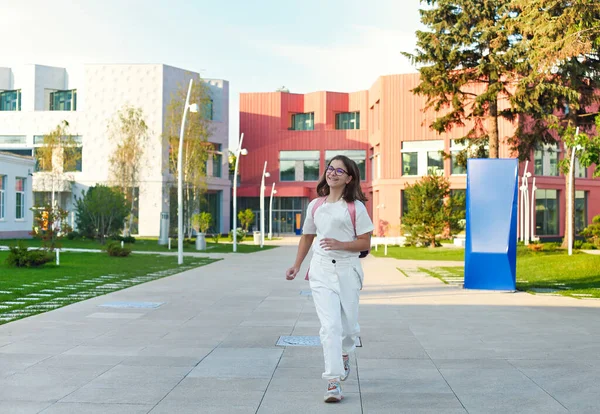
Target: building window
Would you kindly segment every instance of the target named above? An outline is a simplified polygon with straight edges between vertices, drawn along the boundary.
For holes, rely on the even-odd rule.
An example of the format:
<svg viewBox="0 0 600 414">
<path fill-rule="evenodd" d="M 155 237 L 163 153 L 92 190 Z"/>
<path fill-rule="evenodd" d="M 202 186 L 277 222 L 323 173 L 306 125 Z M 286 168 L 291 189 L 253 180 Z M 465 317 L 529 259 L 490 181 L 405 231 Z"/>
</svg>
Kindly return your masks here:
<svg viewBox="0 0 600 414">
<path fill-rule="evenodd" d="M 587 168 L 584 167 L 580 165 L 579 159 L 576 159 L 575 162 L 575 177 L 578 178 L 587 178 Z"/>
<path fill-rule="evenodd" d="M 0 92 L 0 111 L 21 111 L 21 90 L 11 90 L 7 91 Z"/>
<path fill-rule="evenodd" d="M 214 113 L 213 110 L 213 103 L 214 105 L 213 99 L 209 99 L 203 106 L 203 115 L 205 120 L 213 120 Z"/>
<path fill-rule="evenodd" d="M 559 159 L 557 144 L 544 144 L 543 148 L 539 148 L 534 151 L 534 174 L 540 176 L 559 176 L 558 165 L 558 157 Z"/>
<path fill-rule="evenodd" d="M 6 180 L 6 176 L 1 174 L 0 179 L 0 220 L 5 219 L 5 202 Z"/>
<path fill-rule="evenodd" d="M 17 177 L 15 182 L 16 202 L 16 219 L 24 219 L 25 215 L 25 199 L 26 179 L 24 178 Z"/>
<path fill-rule="evenodd" d="M 540 190 L 538 189 L 535 194 L 536 196 L 536 203 L 535 207 L 536 211 L 536 235 L 540 236 L 555 235 L 559 235 L 558 190 Z"/>
<path fill-rule="evenodd" d="M 587 220 L 587 198 L 588 192 L 584 191 L 576 191 L 575 198 L 575 233 L 577 234 L 581 232 L 588 225 Z"/>
<path fill-rule="evenodd" d="M 49 107 L 50 111 L 76 111 L 77 107 L 77 89 L 67 90 L 51 92 L 50 95 L 50 105 Z"/>
<path fill-rule="evenodd" d="M 292 114 L 292 124 L 290 130 L 314 130 L 314 112 L 309 112 L 311 113 L 306 113 Z"/>
<path fill-rule="evenodd" d="M 456 175 L 466 175 L 467 171 L 466 167 L 458 164 L 457 157 L 460 152 L 465 149 L 464 145 L 457 144 L 454 140 L 450 141 L 451 165 L 451 174 Z"/>
<path fill-rule="evenodd" d="M 366 151 L 360 150 L 327 150 L 325 154 L 326 160 L 326 165 L 329 165 L 330 160 L 337 155 L 343 155 L 347 157 L 356 162 L 360 173 L 360 177 L 362 181 L 366 180 Z"/>
<path fill-rule="evenodd" d="M 402 167 L 403 175 L 408 176 L 418 176 L 418 152 L 402 152 Z"/>
<path fill-rule="evenodd" d="M 212 159 L 212 177 L 222 178 L 222 159 L 221 144 L 213 144 Z"/>
<path fill-rule="evenodd" d="M 402 174 L 406 176 L 423 176 L 431 174 L 444 175 L 444 160 L 441 152 L 444 148 L 444 140 L 433 140 L 431 141 L 406 141 L 402 143 Z"/>
<path fill-rule="evenodd" d="M 63 137 L 63 144 L 66 144 L 62 147 L 63 151 L 63 172 L 81 172 L 83 163 L 82 137 L 78 135 L 73 135 L 75 136 Z M 35 172 L 46 172 L 53 171 L 52 160 L 44 164 L 38 155 L 39 148 L 44 147 L 44 135 L 35 135 L 33 142 L 34 146 L 33 153 L 36 162 L 35 167 Z M 67 159 L 76 161 L 75 162 L 71 162 L 67 165 L 64 161 Z"/>
<path fill-rule="evenodd" d="M 408 202 L 407 191 L 405 190 L 401 190 L 401 217 L 404 217 L 406 213 L 407 214 L 409 210 L 408 206 Z"/>
<path fill-rule="evenodd" d="M 5 145 L 10 144 L 8 145 L 19 144 L 26 144 L 26 136 L 22 135 L 23 136 L 15 135 L 0 135 L 0 145 Z"/>
<path fill-rule="evenodd" d="M 320 156 L 319 151 L 280 151 L 280 181 L 317 181 L 319 178 L 319 166 Z"/>
<path fill-rule="evenodd" d="M 345 113 L 340 113 L 336 114 L 335 128 L 338 130 L 360 129 L 360 112 L 347 112 Z"/>
</svg>

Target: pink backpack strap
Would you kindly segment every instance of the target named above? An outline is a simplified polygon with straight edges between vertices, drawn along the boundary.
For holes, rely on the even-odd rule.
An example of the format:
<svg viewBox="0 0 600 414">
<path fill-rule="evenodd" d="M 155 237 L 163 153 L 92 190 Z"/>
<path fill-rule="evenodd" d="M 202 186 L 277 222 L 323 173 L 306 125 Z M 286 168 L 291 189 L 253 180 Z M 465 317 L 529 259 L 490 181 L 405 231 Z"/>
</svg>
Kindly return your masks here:
<svg viewBox="0 0 600 414">
<path fill-rule="evenodd" d="M 348 209 L 353 227 L 355 232 L 355 236 L 357 236 L 356 227 L 356 209 L 354 201 L 347 203 Z"/>
<path fill-rule="evenodd" d="M 313 206 L 311 213 L 312 214 L 313 222 L 314 220 L 316 211 L 320 206 L 324 204 L 327 198 L 328 197 L 324 196 L 317 199 L 317 200 Z M 309 280 L 309 277 L 310 267 L 307 271 L 305 278 L 305 280 Z"/>
</svg>

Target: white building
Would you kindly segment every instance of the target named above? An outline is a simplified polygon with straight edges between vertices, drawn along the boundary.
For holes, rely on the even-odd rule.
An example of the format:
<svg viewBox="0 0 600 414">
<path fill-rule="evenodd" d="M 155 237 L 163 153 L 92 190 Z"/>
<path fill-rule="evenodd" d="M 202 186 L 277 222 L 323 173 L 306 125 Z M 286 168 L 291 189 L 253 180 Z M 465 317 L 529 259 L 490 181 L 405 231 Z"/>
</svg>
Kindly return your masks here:
<svg viewBox="0 0 600 414">
<path fill-rule="evenodd" d="M 32 157 L 21 156 L 8 153 L 0 152 L 0 239 L 15 238 L 29 238 L 33 223 L 32 202 L 32 174 L 35 163 Z"/>
<path fill-rule="evenodd" d="M 64 121 L 69 122 L 69 131 L 81 144 L 81 161 L 73 171 L 49 182 L 47 173 L 35 172 L 33 178 L 35 204 L 50 198 L 52 187 L 57 193 L 57 203 L 72 212 L 75 196 L 80 196 L 82 190 L 99 183 L 107 183 L 109 179 L 109 158 L 115 145 L 109 138 L 108 127 L 118 111 L 127 105 L 141 108 L 150 133 L 140 182 L 138 206 L 139 236 L 159 236 L 161 212 L 169 212 L 169 195 L 174 179 L 168 168 L 168 147 L 162 137 L 168 105 L 174 92 L 182 87 L 186 91 L 190 78 L 200 79 L 197 73 L 160 64 L 139 64 L 99 65 L 93 64 L 76 70 L 38 65 L 28 65 L 16 68 L 0 68 L 0 151 L 21 155 L 33 156 L 43 137 Z M 225 233 L 229 232 L 231 183 L 228 176 L 229 90 L 228 81 L 203 79 L 210 91 L 212 102 L 211 142 L 215 147 L 215 152 L 208 161 L 207 169 L 208 181 L 207 208 L 215 220 L 215 230 Z"/>
</svg>

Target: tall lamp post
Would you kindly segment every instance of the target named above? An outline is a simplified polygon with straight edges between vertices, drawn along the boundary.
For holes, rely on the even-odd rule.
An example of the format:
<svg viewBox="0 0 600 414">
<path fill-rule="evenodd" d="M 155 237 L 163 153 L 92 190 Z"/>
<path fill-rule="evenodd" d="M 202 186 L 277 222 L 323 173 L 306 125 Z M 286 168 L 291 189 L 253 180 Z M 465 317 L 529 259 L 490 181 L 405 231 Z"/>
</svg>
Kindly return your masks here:
<svg viewBox="0 0 600 414">
<path fill-rule="evenodd" d="M 536 223 L 535 216 L 535 205 L 536 201 L 535 197 L 535 193 L 537 189 L 535 179 L 536 181 L 536 177 L 533 177 L 533 182 L 531 190 L 532 190 L 531 199 L 531 240 L 532 242 L 536 241 L 535 234 Z"/>
<path fill-rule="evenodd" d="M 275 183 L 272 184 L 272 189 L 270 197 L 269 217 L 269 235 L 268 237 L 270 241 L 272 238 L 272 218 L 273 214 L 272 210 L 273 204 L 273 195 L 277 193 L 275 189 Z"/>
<path fill-rule="evenodd" d="M 573 214 L 574 215 L 573 209 L 574 199 L 573 201 L 574 183 L 574 164 L 576 152 L 584 148 L 580 145 L 576 145 L 570 150 L 572 151 L 571 156 L 569 173 L 569 177 L 568 210 L 568 233 L 567 237 L 568 243 L 568 256 L 572 255 L 574 232 Z M 579 131 L 579 127 L 577 127 L 575 134 L 575 138 L 577 138 Z"/>
<path fill-rule="evenodd" d="M 529 242 L 529 204 L 528 183 L 528 179 L 532 175 L 527 171 L 528 165 L 528 161 L 526 161 L 521 182 L 522 184 L 519 188 L 521 192 L 520 201 L 521 201 L 520 206 L 519 223 L 520 221 L 520 238 L 526 246 Z"/>
<path fill-rule="evenodd" d="M 239 145 L 235 153 L 236 158 L 235 163 L 233 183 L 233 252 L 237 252 L 237 184 L 238 168 L 240 156 L 248 155 L 248 151 L 244 148 L 242 148 L 244 133 L 242 133 L 240 137 Z"/>
<path fill-rule="evenodd" d="M 261 216 L 260 227 L 260 247 L 262 248 L 264 244 L 265 225 L 265 221 L 264 217 L 265 215 L 264 206 L 265 178 L 270 177 L 270 174 L 266 170 L 267 165 L 267 161 L 265 161 L 263 171 L 261 182 L 260 193 L 260 212 Z"/>
<path fill-rule="evenodd" d="M 182 121 L 181 125 L 179 143 L 177 164 L 178 174 L 178 263 L 179 265 L 183 264 L 183 208 L 182 169 L 183 146 L 184 134 L 187 111 L 198 113 L 198 104 L 195 103 L 190 105 L 189 102 L 193 83 L 193 79 L 190 79 L 189 85 L 186 98 L 185 105 L 183 109 Z"/>
</svg>

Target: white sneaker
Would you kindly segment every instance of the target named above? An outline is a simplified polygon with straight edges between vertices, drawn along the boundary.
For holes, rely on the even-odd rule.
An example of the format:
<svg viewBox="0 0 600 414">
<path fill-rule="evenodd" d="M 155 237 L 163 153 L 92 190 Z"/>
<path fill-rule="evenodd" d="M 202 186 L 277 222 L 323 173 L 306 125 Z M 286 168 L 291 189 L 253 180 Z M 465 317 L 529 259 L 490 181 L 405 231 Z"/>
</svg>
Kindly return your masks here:
<svg viewBox="0 0 600 414">
<path fill-rule="evenodd" d="M 343 398 L 341 387 L 339 380 L 329 380 L 327 390 L 323 400 L 327 403 L 340 402 Z"/>
<path fill-rule="evenodd" d="M 348 355 L 343 355 L 344 374 L 340 379 L 341 381 L 345 381 L 348 377 L 350 374 L 351 369 L 350 366 L 350 360 Z"/>
</svg>

